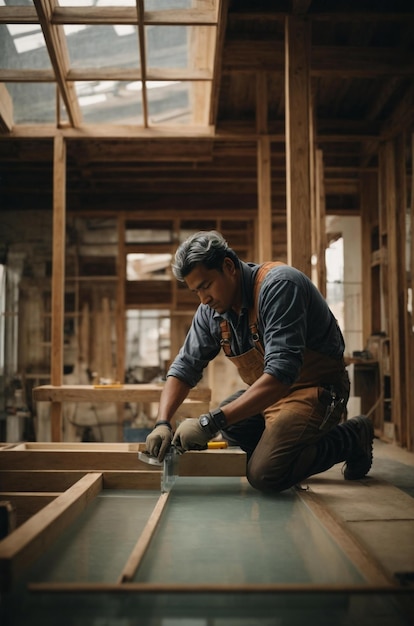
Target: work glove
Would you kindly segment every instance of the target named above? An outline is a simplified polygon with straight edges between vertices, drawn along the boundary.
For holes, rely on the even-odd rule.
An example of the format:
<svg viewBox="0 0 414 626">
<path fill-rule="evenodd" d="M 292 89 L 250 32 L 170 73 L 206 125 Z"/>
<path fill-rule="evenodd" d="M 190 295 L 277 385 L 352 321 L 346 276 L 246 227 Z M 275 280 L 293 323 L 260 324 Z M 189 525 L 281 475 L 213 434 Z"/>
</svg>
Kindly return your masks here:
<svg viewBox="0 0 414 626">
<path fill-rule="evenodd" d="M 199 419 L 195 418 L 188 418 L 180 423 L 175 433 L 172 444 L 174 446 L 182 453 L 188 450 L 202 450 L 207 448 L 208 441 L 215 435 L 208 428 L 204 428 L 200 423 Z"/>
<path fill-rule="evenodd" d="M 171 426 L 167 421 L 157 423 L 151 433 L 146 437 L 146 448 L 150 455 L 154 457 L 157 457 L 160 462 L 164 460 L 165 455 L 171 445 L 172 439 L 172 430 Z"/>
</svg>

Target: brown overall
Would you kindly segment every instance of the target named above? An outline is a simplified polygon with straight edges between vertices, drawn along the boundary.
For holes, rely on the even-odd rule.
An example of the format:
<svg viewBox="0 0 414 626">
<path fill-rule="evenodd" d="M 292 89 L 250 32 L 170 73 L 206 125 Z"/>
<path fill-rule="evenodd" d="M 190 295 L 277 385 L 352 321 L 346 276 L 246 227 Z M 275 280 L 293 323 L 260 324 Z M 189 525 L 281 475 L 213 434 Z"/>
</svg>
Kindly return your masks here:
<svg viewBox="0 0 414 626">
<path fill-rule="evenodd" d="M 296 484 L 311 474 L 317 463 L 317 442 L 339 422 L 344 412 L 349 393 L 349 381 L 343 360 L 336 360 L 317 352 L 306 349 L 299 379 L 290 387 L 288 394 L 264 410 L 265 429 L 248 463 L 247 476 L 253 486 L 264 491 L 280 491 Z M 251 385 L 262 376 L 264 368 L 264 351 L 257 329 L 257 317 L 259 293 L 263 279 L 270 268 L 283 263 L 271 262 L 262 265 L 259 269 L 255 280 L 254 293 L 255 308 L 249 311 L 249 323 L 255 347 L 240 356 L 230 356 L 230 330 L 226 319 L 221 322 L 222 343 L 223 349 L 229 359 L 238 369 L 241 378 L 246 384 Z"/>
</svg>

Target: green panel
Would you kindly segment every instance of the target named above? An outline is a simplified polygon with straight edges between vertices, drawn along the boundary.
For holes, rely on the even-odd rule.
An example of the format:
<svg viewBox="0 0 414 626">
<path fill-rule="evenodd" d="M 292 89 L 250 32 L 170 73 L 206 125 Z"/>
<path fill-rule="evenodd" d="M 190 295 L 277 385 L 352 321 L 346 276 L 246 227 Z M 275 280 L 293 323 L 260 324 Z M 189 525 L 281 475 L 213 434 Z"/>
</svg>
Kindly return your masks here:
<svg viewBox="0 0 414 626">
<path fill-rule="evenodd" d="M 294 492 L 288 491 L 272 497 L 261 494 L 239 478 L 189 478 L 179 477 L 174 487 L 165 513 L 135 578 L 136 582 L 196 584 L 200 583 L 247 584 L 268 583 L 365 584 L 360 574 Z"/>
<path fill-rule="evenodd" d="M 105 490 L 100 494 L 37 562 L 28 576 L 28 580 L 63 582 L 99 582 L 112 583 L 116 582 L 161 493 L 155 491 Z"/>
</svg>

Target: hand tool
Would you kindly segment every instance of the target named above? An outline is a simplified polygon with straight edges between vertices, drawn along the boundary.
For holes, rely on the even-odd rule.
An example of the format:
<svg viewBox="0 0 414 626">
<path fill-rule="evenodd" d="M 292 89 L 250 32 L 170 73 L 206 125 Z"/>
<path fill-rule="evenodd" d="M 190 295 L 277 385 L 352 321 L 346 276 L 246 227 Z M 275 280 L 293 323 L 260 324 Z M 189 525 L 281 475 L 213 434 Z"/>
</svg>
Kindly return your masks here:
<svg viewBox="0 0 414 626">
<path fill-rule="evenodd" d="M 171 445 L 166 453 L 163 461 L 159 461 L 157 457 L 152 456 L 148 451 L 138 451 L 138 458 L 142 461 L 147 464 L 163 467 L 161 482 L 161 489 L 162 493 L 170 491 L 175 482 L 178 475 L 178 460 L 181 453 L 176 447 Z M 207 449 L 221 449 L 229 447 L 226 441 L 210 441 L 207 445 Z"/>
<path fill-rule="evenodd" d="M 158 458 L 151 455 L 146 451 L 138 451 L 138 458 L 145 463 L 152 465 L 158 466 L 163 468 L 161 480 L 161 492 L 164 493 L 170 491 L 178 475 L 178 458 L 180 453 L 176 447 L 171 445 L 166 453 L 163 461 L 159 461 Z"/>
</svg>

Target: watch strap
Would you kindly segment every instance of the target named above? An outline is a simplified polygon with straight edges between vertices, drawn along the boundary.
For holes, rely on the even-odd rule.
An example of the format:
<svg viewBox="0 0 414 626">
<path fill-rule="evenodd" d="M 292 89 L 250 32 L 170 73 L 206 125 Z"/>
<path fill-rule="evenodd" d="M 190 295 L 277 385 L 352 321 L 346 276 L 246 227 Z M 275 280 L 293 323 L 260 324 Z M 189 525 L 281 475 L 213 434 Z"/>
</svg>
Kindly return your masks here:
<svg viewBox="0 0 414 626">
<path fill-rule="evenodd" d="M 225 428 L 227 425 L 227 420 L 225 415 L 222 410 L 219 408 L 210 412 L 209 414 L 212 420 L 217 428 L 217 430 L 221 430 Z"/>
</svg>

